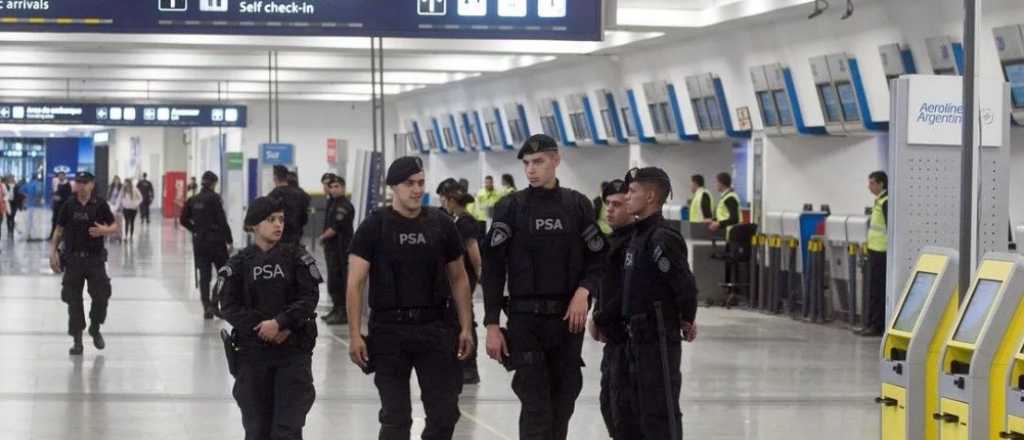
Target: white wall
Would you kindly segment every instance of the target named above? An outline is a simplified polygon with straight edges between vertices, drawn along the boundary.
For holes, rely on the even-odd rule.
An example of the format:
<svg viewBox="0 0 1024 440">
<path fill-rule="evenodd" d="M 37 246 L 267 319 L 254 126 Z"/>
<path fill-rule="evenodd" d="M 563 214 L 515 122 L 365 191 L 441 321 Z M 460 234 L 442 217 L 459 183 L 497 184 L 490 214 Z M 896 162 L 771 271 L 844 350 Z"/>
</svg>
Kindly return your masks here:
<svg viewBox="0 0 1024 440">
<path fill-rule="evenodd" d="M 1011 133 L 1010 182 L 1009 213 L 1011 222 L 1015 225 L 1024 224 L 1024 128 L 1012 128 Z"/>
</svg>

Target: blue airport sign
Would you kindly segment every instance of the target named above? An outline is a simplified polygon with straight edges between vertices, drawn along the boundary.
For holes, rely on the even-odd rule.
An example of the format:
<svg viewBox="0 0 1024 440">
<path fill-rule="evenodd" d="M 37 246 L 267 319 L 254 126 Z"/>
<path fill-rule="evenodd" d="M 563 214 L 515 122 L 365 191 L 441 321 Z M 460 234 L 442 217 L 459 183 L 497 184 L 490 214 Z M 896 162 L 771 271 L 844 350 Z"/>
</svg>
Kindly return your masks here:
<svg viewBox="0 0 1024 440">
<path fill-rule="evenodd" d="M 604 0 L 21 0 L 17 1 L 0 1 L 0 31 L 91 32 L 114 33 L 207 34 L 317 36 L 365 36 L 423 38 L 457 38 L 602 40 Z"/>
<path fill-rule="evenodd" d="M 125 103 L 8 103 L 0 102 L 0 124 L 79 124 L 113 126 L 167 126 L 190 127 L 246 127 L 246 106 L 236 105 L 129 104 Z"/>
</svg>

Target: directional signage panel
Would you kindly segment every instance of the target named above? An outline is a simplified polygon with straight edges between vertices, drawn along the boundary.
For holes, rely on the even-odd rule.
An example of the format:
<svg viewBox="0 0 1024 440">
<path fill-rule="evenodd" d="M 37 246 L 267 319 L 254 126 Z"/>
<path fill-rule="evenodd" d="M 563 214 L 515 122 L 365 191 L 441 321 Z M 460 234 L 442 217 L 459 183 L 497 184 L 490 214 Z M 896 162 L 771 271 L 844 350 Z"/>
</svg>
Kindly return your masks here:
<svg viewBox="0 0 1024 440">
<path fill-rule="evenodd" d="M 22 0 L 16 1 L 0 0 L 0 31 L 214 34 L 326 36 L 368 36 L 422 38 L 468 38 L 602 40 L 604 0 Z"/>
<path fill-rule="evenodd" d="M 109 103 L 0 103 L 0 124 L 79 124 L 113 126 L 171 126 L 194 127 L 244 127 L 246 123 L 246 107 L 238 105 L 200 105 L 154 104 L 150 105 Z"/>
</svg>

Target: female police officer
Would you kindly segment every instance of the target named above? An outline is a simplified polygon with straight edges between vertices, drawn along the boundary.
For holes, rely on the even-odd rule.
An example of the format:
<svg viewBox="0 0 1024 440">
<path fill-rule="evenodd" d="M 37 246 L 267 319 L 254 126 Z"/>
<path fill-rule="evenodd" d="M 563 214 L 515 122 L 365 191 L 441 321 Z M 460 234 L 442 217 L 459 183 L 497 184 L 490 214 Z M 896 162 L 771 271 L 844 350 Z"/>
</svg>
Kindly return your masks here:
<svg viewBox="0 0 1024 440">
<path fill-rule="evenodd" d="M 233 326 L 239 354 L 237 373 L 233 394 L 241 410 L 247 440 L 301 440 L 306 417 L 315 399 L 311 368 L 311 357 L 317 334 L 313 314 L 319 298 L 319 283 L 323 281 L 313 258 L 299 245 L 280 242 L 284 227 L 284 209 L 278 200 L 262 196 L 252 203 L 245 218 L 245 228 L 253 233 L 255 243 L 233 256 L 219 272 L 220 306 L 223 318 Z"/>
<path fill-rule="evenodd" d="M 357 229 L 350 249 L 347 303 L 350 335 L 350 358 L 365 371 L 375 370 L 375 380 L 382 402 L 379 438 L 383 440 L 409 440 L 412 423 L 409 382 L 412 369 L 416 370 L 426 414 L 426 424 L 421 438 L 429 440 L 451 439 L 459 416 L 458 404 L 462 375 L 458 360 L 466 358 L 473 350 L 470 291 L 462 256 L 464 251 L 461 239 L 451 219 L 437 209 L 422 206 L 425 178 L 421 158 L 404 156 L 391 163 L 385 181 L 395 191 L 391 206 L 373 211 Z M 361 337 L 362 291 L 368 277 L 370 281 L 368 301 L 371 309 L 368 338 Z M 451 299 L 455 301 L 461 329 L 456 340 L 448 315 Z"/>
</svg>

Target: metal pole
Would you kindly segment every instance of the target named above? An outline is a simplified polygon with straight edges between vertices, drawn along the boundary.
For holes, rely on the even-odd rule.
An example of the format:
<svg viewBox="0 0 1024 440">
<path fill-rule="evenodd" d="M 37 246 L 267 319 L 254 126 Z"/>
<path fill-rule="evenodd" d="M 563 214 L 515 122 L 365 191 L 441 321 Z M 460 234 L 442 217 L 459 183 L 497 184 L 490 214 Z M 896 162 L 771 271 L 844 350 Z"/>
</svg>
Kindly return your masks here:
<svg viewBox="0 0 1024 440">
<path fill-rule="evenodd" d="M 275 126 L 275 142 L 280 144 L 280 117 L 279 82 L 279 62 L 278 58 L 279 52 L 274 50 L 274 86 Z"/>
<path fill-rule="evenodd" d="M 386 149 L 387 142 L 386 131 L 385 102 L 384 89 L 384 64 L 383 41 L 382 37 L 378 37 L 377 48 L 378 51 L 377 60 L 379 64 L 377 70 L 379 77 L 378 83 L 379 85 L 379 107 L 380 129 L 381 153 L 381 162 L 387 164 Z M 379 185 L 380 191 L 380 200 L 384 200 L 385 190 L 383 185 Z"/>
<path fill-rule="evenodd" d="M 962 163 L 961 172 L 959 249 L 960 255 L 959 290 L 962 298 L 970 285 L 973 272 L 972 226 L 973 214 L 973 189 L 974 185 L 973 154 L 975 149 L 974 132 L 974 124 L 976 111 L 975 104 L 976 48 L 976 26 L 977 0 L 964 0 L 964 33 L 963 37 L 965 58 L 965 71 L 963 77 L 963 103 L 964 107 L 962 129 Z"/>
<path fill-rule="evenodd" d="M 372 139 L 373 152 L 378 152 L 378 144 L 377 117 L 376 113 L 377 103 L 377 95 L 376 91 L 377 87 L 377 80 L 376 69 L 377 65 L 376 60 L 376 39 L 372 36 L 370 40 L 371 46 L 371 108 L 372 130 L 373 134 Z"/>
<path fill-rule="evenodd" d="M 272 56 L 272 51 L 268 51 L 268 79 L 267 83 L 268 87 L 268 138 L 267 143 L 273 143 L 273 76 L 272 71 L 273 67 Z"/>
</svg>

